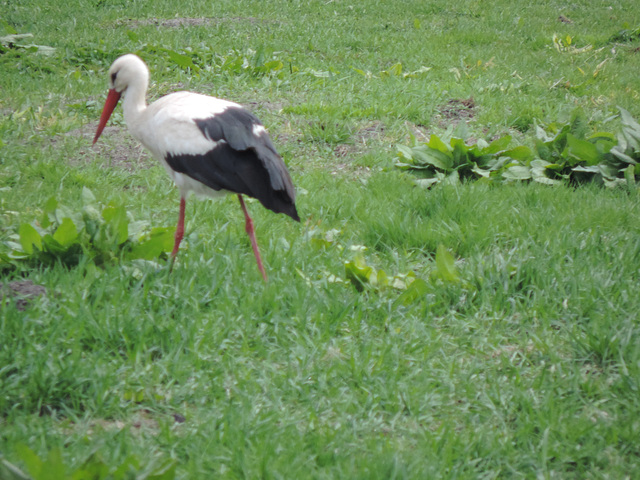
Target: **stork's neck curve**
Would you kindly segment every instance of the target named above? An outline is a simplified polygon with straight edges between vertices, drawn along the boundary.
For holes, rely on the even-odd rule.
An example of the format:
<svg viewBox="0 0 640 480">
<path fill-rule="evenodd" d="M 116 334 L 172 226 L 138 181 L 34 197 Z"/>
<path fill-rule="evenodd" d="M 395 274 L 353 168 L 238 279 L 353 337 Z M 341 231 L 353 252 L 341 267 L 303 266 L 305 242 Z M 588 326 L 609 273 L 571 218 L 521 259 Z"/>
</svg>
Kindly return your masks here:
<svg viewBox="0 0 640 480">
<path fill-rule="evenodd" d="M 141 76 L 136 79 L 136 81 L 129 84 L 124 93 L 123 106 L 124 118 L 127 125 L 131 131 L 135 134 L 135 126 L 139 123 L 138 120 L 147 107 L 145 98 L 148 85 L 148 78 L 145 76 Z"/>
</svg>

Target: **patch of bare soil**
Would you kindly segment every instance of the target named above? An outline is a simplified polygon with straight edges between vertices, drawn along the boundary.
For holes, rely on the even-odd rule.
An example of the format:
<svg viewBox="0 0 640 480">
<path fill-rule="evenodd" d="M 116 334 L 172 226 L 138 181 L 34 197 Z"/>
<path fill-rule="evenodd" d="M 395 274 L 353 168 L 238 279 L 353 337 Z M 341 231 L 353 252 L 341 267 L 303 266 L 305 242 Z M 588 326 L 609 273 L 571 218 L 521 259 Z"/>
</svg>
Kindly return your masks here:
<svg viewBox="0 0 640 480">
<path fill-rule="evenodd" d="M 99 141 L 94 145 L 92 145 L 93 137 L 98 123 L 89 123 L 78 129 L 67 132 L 66 135 L 81 137 L 86 140 L 86 148 L 82 148 L 78 152 L 77 162 L 88 161 L 93 157 L 92 152 L 109 161 L 103 166 L 106 168 L 119 168 L 131 172 L 149 168 L 154 165 L 154 160 L 146 150 L 134 139 L 129 134 L 125 128 L 117 126 L 109 126 L 105 128 Z"/>
<path fill-rule="evenodd" d="M 17 310 L 24 311 L 35 298 L 46 294 L 46 288 L 40 285 L 36 285 L 30 280 L 21 280 L 7 283 L 7 284 L 0 283 L 0 306 L 4 305 L 6 300 L 11 299 L 15 299 Z"/>
<path fill-rule="evenodd" d="M 385 127 L 383 123 L 378 121 L 375 121 L 359 129 L 354 136 L 357 143 L 367 146 L 372 142 L 380 141 L 383 137 L 385 132 Z"/>
<path fill-rule="evenodd" d="M 356 132 L 351 135 L 349 143 L 343 143 L 334 147 L 334 156 L 343 160 L 334 165 L 331 171 L 331 175 L 347 175 L 355 180 L 366 181 L 372 173 L 370 167 L 355 166 L 352 162 L 354 156 L 362 155 L 371 149 L 374 145 L 380 145 L 386 141 L 384 124 L 378 121 L 374 121 L 359 128 Z"/>
<path fill-rule="evenodd" d="M 275 102 L 263 100 L 261 101 L 249 101 L 243 102 L 237 99 L 232 101 L 241 103 L 245 108 L 255 114 L 261 110 L 265 110 L 277 112 L 283 109 L 285 105 L 284 102 Z"/>
<path fill-rule="evenodd" d="M 445 127 L 452 124 L 456 125 L 462 121 L 467 122 L 471 120 L 475 117 L 475 110 L 476 106 L 472 97 L 468 99 L 452 99 L 448 101 L 443 105 L 438 108 L 439 114 L 437 115 L 438 119 L 438 123 Z"/>
<path fill-rule="evenodd" d="M 420 124 L 415 124 L 406 120 L 405 124 L 417 142 L 426 142 L 429 140 L 431 133 L 429 129 L 425 126 Z M 407 136 L 406 141 L 409 142 L 410 140 L 409 136 Z"/>
<path fill-rule="evenodd" d="M 85 431 L 87 436 L 91 437 L 96 431 L 119 431 L 126 428 L 133 434 L 157 435 L 161 431 L 160 422 L 164 420 L 164 415 L 160 415 L 146 409 L 139 411 L 132 415 L 127 421 L 117 420 L 95 419 L 91 420 L 88 424 L 84 423 L 74 424 L 73 422 L 70 427 L 66 429 L 66 434 L 72 434 L 76 433 L 82 429 L 87 429 Z M 178 425 L 186 422 L 185 417 L 177 412 L 170 415 L 173 419 L 174 425 Z"/>
<path fill-rule="evenodd" d="M 339 144 L 334 148 L 334 153 L 336 157 L 341 158 L 364 153 L 371 148 L 372 144 L 379 143 L 383 141 L 385 129 L 384 123 L 376 121 L 359 128 L 350 138 L 351 142 Z"/>
<path fill-rule="evenodd" d="M 254 24 L 263 22 L 264 21 L 254 17 L 238 17 L 216 18 L 205 17 L 207 18 L 178 18 L 164 19 L 160 18 L 134 19 L 121 20 L 116 24 L 127 26 L 131 28 L 137 28 L 143 26 L 155 26 L 161 28 L 178 28 L 185 27 L 208 26 L 228 22 L 247 23 Z"/>
</svg>

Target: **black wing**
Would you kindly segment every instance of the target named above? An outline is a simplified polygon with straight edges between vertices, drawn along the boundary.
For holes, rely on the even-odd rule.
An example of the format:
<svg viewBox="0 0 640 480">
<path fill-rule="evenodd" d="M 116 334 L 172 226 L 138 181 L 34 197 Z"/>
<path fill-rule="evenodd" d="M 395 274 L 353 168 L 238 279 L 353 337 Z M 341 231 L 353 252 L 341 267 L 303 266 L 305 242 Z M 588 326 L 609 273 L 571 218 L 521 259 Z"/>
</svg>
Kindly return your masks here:
<svg viewBox="0 0 640 480">
<path fill-rule="evenodd" d="M 267 208 L 278 213 L 285 213 L 299 222 L 299 218 L 295 205 L 295 189 L 285 165 L 259 120 L 251 113 L 239 107 L 228 107 L 224 111 L 209 118 L 194 120 L 197 126 L 205 136 L 218 143 L 213 149 L 203 155 L 167 155 L 166 160 L 170 167 L 177 172 L 185 174 L 215 190 L 223 189 L 257 198 Z"/>
</svg>

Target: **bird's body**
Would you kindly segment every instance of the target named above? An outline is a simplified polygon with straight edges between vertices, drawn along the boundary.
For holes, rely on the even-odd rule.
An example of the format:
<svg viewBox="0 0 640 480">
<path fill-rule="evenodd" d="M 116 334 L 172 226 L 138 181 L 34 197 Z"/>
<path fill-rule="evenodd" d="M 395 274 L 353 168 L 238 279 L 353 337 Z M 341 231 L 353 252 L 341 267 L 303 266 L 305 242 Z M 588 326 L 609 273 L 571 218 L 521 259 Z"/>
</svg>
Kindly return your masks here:
<svg viewBox="0 0 640 480">
<path fill-rule="evenodd" d="M 124 93 L 123 107 L 125 121 L 132 135 L 146 147 L 163 165 L 181 192 L 181 206 L 173 257 L 177 254 L 184 228 L 184 205 L 190 193 L 215 198 L 231 193 L 238 194 L 245 214 L 247 231 L 250 235 L 260 270 L 266 278 L 255 240 L 252 223 L 242 199 L 243 194 L 256 198 L 267 208 L 277 213 L 284 213 L 299 222 L 295 204 L 295 189 L 285 165 L 275 148 L 265 128 L 255 116 L 236 103 L 192 92 L 178 92 L 166 95 L 147 107 L 145 99 L 149 75 L 147 67 L 139 57 L 130 54 L 116 59 L 110 70 L 111 86 L 94 141 L 96 142 L 120 97 Z"/>
</svg>

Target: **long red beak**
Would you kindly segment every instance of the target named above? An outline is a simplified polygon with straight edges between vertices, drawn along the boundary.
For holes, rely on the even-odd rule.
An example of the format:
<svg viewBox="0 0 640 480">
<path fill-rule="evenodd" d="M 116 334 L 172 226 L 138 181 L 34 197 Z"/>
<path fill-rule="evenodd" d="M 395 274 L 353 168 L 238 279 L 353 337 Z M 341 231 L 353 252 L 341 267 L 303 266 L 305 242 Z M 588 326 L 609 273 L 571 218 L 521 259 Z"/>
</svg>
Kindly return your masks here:
<svg viewBox="0 0 640 480">
<path fill-rule="evenodd" d="M 94 145 L 100 136 L 105 126 L 117 104 L 122 94 L 114 89 L 110 89 L 103 109 L 99 123 L 93 142 Z"/>
</svg>

